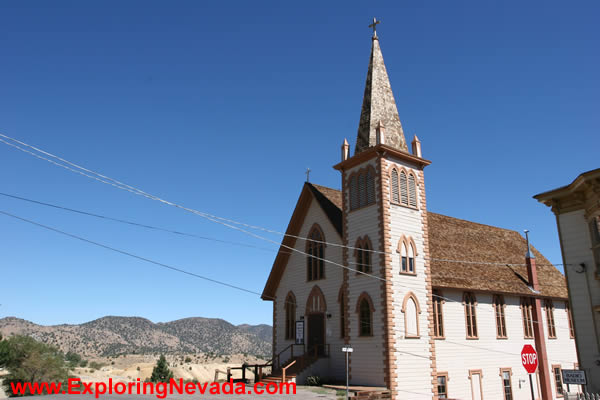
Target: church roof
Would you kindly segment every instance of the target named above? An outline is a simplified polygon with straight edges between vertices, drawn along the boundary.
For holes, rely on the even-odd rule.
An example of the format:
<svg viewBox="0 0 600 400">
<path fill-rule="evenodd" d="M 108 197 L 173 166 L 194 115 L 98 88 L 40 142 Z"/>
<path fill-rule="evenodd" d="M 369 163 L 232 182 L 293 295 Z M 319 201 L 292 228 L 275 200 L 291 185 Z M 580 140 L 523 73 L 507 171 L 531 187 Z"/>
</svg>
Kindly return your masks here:
<svg viewBox="0 0 600 400">
<path fill-rule="evenodd" d="M 377 36 L 375 34 L 372 39 L 372 46 L 360 118 L 355 153 L 357 154 L 364 150 L 377 144 L 377 128 L 380 122 L 384 126 L 386 144 L 401 151 L 408 152 L 407 146 L 394 97 Z"/>
<path fill-rule="evenodd" d="M 430 260 L 432 284 L 434 288 L 449 288 L 530 296 L 534 294 L 528 287 L 526 266 L 524 264 L 527 247 L 525 239 L 516 231 L 477 223 L 430 212 L 427 212 L 428 219 Z M 322 186 L 306 183 L 286 234 L 298 234 L 291 231 L 301 228 L 297 225 L 304 217 L 306 210 L 300 211 L 300 202 L 306 203 L 308 191 L 314 196 L 341 237 L 342 233 L 342 196 L 340 191 Z M 541 296 L 568 299 L 565 277 L 538 251 L 532 247 L 536 259 Z M 272 299 L 290 252 L 280 251 L 276 259 L 263 294 L 263 299 Z M 296 241 L 289 237 L 284 237 L 284 243 L 291 247 Z"/>
</svg>

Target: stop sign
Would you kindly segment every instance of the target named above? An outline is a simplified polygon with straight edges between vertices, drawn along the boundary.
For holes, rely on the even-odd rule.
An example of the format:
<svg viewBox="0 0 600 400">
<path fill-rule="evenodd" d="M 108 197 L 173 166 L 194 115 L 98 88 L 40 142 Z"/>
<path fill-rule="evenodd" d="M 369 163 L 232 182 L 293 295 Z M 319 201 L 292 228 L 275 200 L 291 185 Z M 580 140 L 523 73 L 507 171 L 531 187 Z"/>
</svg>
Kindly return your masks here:
<svg viewBox="0 0 600 400">
<path fill-rule="evenodd" d="M 533 373 L 536 371 L 538 364 L 538 360 L 537 353 L 534 348 L 530 344 L 525 344 L 521 352 L 521 360 L 524 367 L 528 373 Z"/>
</svg>

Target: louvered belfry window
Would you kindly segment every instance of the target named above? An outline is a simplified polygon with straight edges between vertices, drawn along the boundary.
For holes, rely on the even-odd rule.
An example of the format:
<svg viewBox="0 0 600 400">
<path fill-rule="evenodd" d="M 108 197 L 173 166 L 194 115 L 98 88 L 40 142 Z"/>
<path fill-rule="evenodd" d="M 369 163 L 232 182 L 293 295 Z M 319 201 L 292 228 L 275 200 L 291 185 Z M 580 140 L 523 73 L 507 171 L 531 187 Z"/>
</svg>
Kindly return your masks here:
<svg viewBox="0 0 600 400">
<path fill-rule="evenodd" d="M 398 173 L 396 169 L 392 169 L 391 180 L 391 201 L 394 203 L 398 203 L 400 202 L 399 191 L 399 182 Z"/>
<path fill-rule="evenodd" d="M 411 173 L 408 178 L 409 196 L 409 202 L 411 207 L 416 207 L 417 205 L 416 192 L 416 183 L 414 175 Z"/>
<path fill-rule="evenodd" d="M 365 170 L 362 170 L 350 177 L 350 210 L 352 210 L 367 206 L 375 203 L 376 199 L 375 186 L 375 174 L 371 166 Z"/>
<path fill-rule="evenodd" d="M 350 180 L 350 207 L 351 209 L 355 209 L 359 207 L 359 200 L 358 191 L 357 176 L 353 176 Z"/>
<path fill-rule="evenodd" d="M 309 239 L 307 242 L 307 280 L 310 281 L 322 279 L 324 278 L 324 239 L 319 229 L 314 226 L 309 235 Z"/>
<path fill-rule="evenodd" d="M 408 201 L 407 182 L 407 177 L 405 172 L 401 170 L 400 175 L 400 188 L 401 204 L 406 205 L 408 205 Z"/>
</svg>

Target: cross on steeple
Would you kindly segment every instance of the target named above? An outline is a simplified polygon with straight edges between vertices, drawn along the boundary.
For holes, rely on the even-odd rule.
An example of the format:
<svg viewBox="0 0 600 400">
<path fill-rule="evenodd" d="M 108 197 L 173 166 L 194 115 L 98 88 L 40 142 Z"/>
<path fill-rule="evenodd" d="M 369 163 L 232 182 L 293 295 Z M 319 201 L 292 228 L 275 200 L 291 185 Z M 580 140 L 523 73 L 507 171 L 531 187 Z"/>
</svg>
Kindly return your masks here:
<svg viewBox="0 0 600 400">
<path fill-rule="evenodd" d="M 378 21 L 374 16 L 373 21 L 373 23 L 368 26 L 373 29 L 373 37 L 377 37 L 376 30 L 376 25 L 381 23 L 381 21 Z"/>
<path fill-rule="evenodd" d="M 305 173 L 306 175 L 306 182 L 309 182 L 309 177 L 311 170 L 310 168 L 307 168 Z"/>
</svg>

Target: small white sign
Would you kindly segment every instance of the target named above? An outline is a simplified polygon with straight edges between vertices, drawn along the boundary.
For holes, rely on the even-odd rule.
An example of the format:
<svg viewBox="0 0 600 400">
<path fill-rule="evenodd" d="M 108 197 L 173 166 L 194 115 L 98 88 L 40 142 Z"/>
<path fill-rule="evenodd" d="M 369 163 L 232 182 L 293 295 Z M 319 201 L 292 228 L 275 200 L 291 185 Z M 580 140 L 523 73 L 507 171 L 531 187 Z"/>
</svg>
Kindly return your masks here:
<svg viewBox="0 0 600 400">
<path fill-rule="evenodd" d="M 296 321 L 296 329 L 295 344 L 304 344 L 304 321 Z"/>
<path fill-rule="evenodd" d="M 351 347 L 343 347 L 342 350 L 342 352 L 353 352 L 353 348 Z"/>
<path fill-rule="evenodd" d="M 586 385 L 586 378 L 585 371 L 581 370 L 562 370 L 563 384 L 567 384 Z"/>
</svg>

